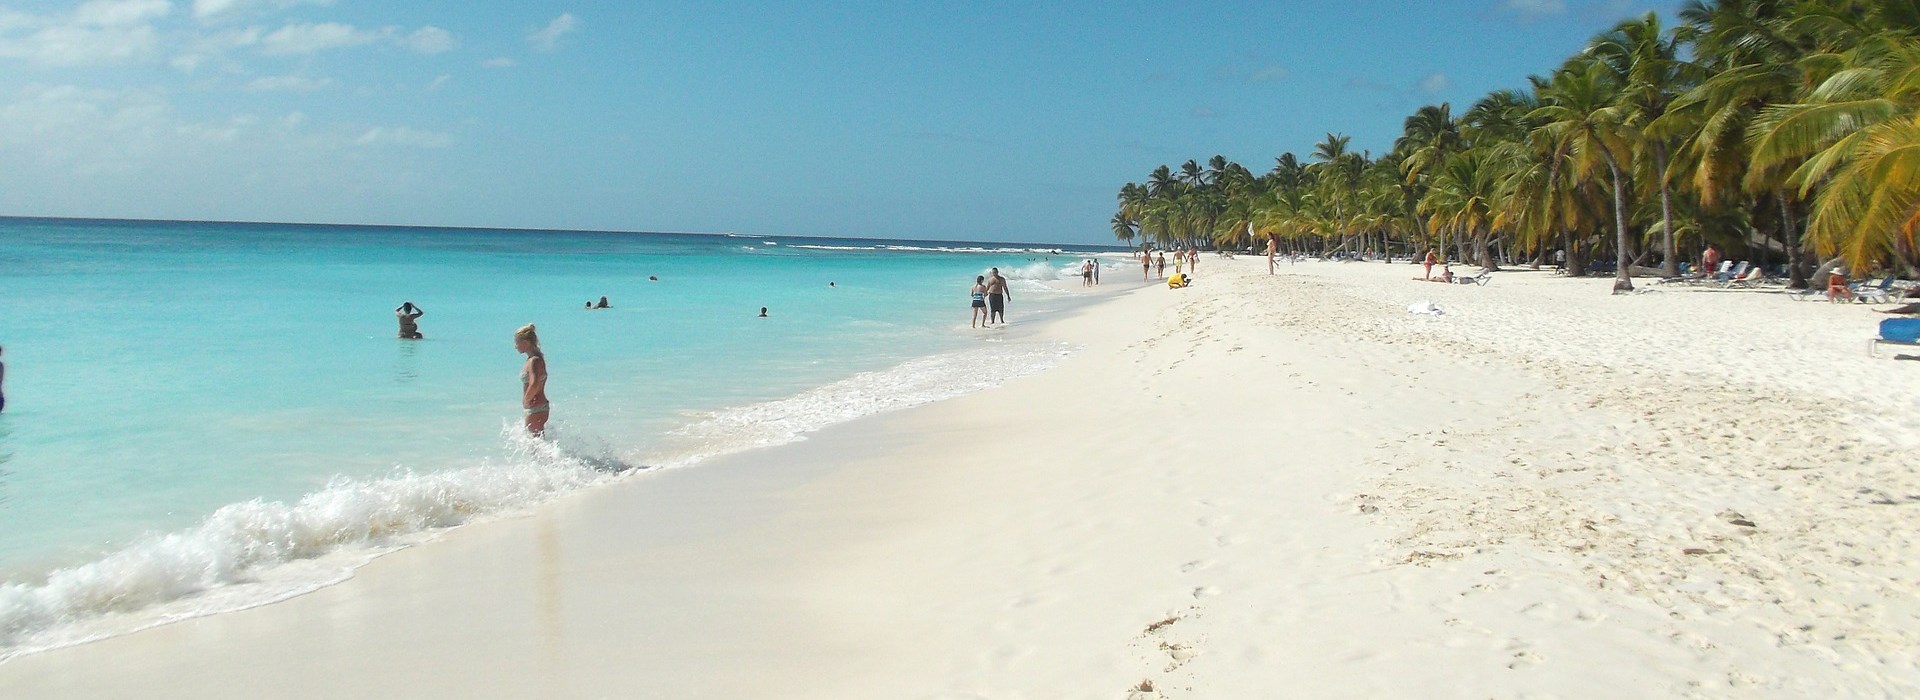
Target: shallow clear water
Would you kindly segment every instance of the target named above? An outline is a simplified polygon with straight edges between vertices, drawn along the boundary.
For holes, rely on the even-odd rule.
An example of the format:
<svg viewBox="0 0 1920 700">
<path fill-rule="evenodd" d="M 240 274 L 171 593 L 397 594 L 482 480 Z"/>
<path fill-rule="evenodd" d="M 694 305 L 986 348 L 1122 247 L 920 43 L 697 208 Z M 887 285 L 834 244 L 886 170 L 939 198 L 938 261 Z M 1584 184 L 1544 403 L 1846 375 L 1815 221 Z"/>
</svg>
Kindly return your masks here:
<svg viewBox="0 0 1920 700">
<path fill-rule="evenodd" d="M 590 482 L 595 468 L 669 464 L 728 449 L 719 443 L 763 444 L 840 416 L 861 397 L 897 391 L 934 399 L 993 371 L 912 369 L 917 378 L 880 374 L 818 395 L 807 391 L 939 352 L 1010 352 L 966 327 L 966 291 L 974 274 L 992 264 L 1038 279 L 1070 261 L 1020 247 L 757 237 L 0 219 L 0 344 L 4 345 L 6 407 L 0 415 L 0 582 L 0 643 L 72 612 L 67 598 L 93 596 L 91 604 L 122 611 L 227 581 L 198 570 L 210 559 L 231 570 L 311 555 L 327 546 L 444 524 Z M 519 367 L 510 332 L 529 321 L 538 324 L 551 373 L 555 455 L 511 439 L 502 427 L 518 420 Z M 1016 280 L 1014 318 L 1059 309 L 1069 296 Z M 148 601 L 110 578 L 150 576 L 156 557 L 179 569 Z M 424 307 L 423 341 L 398 341 L 392 309 L 405 299 Z M 179 534 L 220 521 L 219 547 Z M 581 472 L 512 472 L 535 462 L 589 468 Z M 83 574 L 48 582 L 48 571 L 90 566 Z M 615 308 L 586 312 L 582 303 L 604 294 Z M 289 507 L 288 514 L 232 505 L 257 501 Z"/>
</svg>

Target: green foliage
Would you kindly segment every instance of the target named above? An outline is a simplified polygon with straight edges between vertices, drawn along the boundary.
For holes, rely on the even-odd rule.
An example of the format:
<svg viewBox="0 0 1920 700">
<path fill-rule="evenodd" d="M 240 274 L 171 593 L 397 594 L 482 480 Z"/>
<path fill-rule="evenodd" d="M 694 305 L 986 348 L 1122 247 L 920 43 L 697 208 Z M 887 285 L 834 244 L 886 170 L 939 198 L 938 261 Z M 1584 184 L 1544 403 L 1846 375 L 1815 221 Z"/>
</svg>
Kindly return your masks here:
<svg viewBox="0 0 1920 700">
<path fill-rule="evenodd" d="M 1173 246 L 1205 241 L 1224 247 L 1252 245 L 1270 235 L 1326 251 L 1383 246 L 1412 254 L 1427 247 L 1470 247 L 1483 264 L 1492 265 L 1491 245 L 1521 255 L 1574 247 L 1583 255 L 1610 249 L 1621 272 L 1617 288 L 1631 288 L 1625 271 L 1641 250 L 1656 251 L 1672 274 L 1682 250 L 1712 243 L 1766 255 L 1761 240 L 1784 241 L 1798 281 L 1802 251 L 1846 257 L 1854 270 L 1900 262 L 1916 267 L 1920 225 L 1920 2 L 1909 0 L 1692 0 L 1670 27 L 1654 13 L 1625 21 L 1595 36 L 1585 49 L 1545 76 L 1529 77 L 1525 87 L 1490 92 L 1456 117 L 1450 104 L 1425 105 L 1407 118 L 1390 151 L 1376 159 L 1340 134 L 1328 133 L 1305 160 L 1284 152 L 1260 175 L 1221 156 L 1155 168 L 1142 183 L 1123 186 L 1112 223 L 1116 238 Z"/>
</svg>

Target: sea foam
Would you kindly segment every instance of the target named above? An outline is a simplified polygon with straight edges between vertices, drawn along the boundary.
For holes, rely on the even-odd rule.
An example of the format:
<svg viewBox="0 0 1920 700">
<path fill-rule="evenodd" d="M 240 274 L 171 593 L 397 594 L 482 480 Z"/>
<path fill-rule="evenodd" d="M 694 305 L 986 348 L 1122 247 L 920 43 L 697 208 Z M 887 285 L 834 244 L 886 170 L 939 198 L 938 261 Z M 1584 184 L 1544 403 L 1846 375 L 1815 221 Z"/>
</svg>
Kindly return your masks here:
<svg viewBox="0 0 1920 700">
<path fill-rule="evenodd" d="M 1007 381 L 1045 370 L 1073 351 L 1071 346 L 1060 344 L 1028 345 L 1008 344 L 919 358 L 882 371 L 863 373 L 786 398 L 693 415 L 694 420 L 667 435 L 673 446 L 654 460 L 661 466 L 682 466 L 727 453 L 794 442 L 811 432 L 839 423 L 952 398 L 999 385 Z"/>
<path fill-rule="evenodd" d="M 338 479 L 292 503 L 254 500 L 224 506 L 191 529 L 145 538 L 93 562 L 49 573 L 42 582 L 0 584 L 0 659 L 29 651 L 72 644 L 186 617 L 254 606 L 283 599 L 347 577 L 351 569 L 378 553 L 416 542 L 421 534 L 469 522 L 477 517 L 513 511 L 604 480 L 625 468 L 619 461 L 604 455 L 573 455 L 560 443 L 531 439 L 514 425 L 503 430 L 509 456 L 470 467 L 430 473 L 400 473 L 379 479 Z M 358 549 L 367 556 L 343 556 L 334 568 L 293 577 L 271 575 L 277 566 Z M 204 605 L 172 605 L 152 616 L 128 614 L 228 586 L 246 586 L 249 591 L 229 591 Z M 102 625 L 102 616 L 118 619 Z"/>
<path fill-rule="evenodd" d="M 493 516 L 519 512 L 563 494 L 603 483 L 638 468 L 603 447 L 589 447 L 557 425 L 550 440 L 531 439 L 516 424 L 502 426 L 507 455 L 469 467 L 429 473 L 402 472 L 378 479 L 339 478 L 294 502 L 255 500 L 226 505 L 191 529 L 146 537 L 90 563 L 54 571 L 38 582 L 0 584 L 0 658 L 76 644 L 179 620 L 273 603 L 343 581 L 373 557 L 427 540 L 449 528 Z M 685 467 L 716 456 L 804 439 L 805 434 L 834 424 L 963 395 L 1046 369 L 1073 350 L 1070 346 L 1006 344 L 912 360 L 886 370 L 863 373 L 786 398 L 700 414 L 667 437 L 676 446 L 648 461 L 652 467 Z"/>
</svg>

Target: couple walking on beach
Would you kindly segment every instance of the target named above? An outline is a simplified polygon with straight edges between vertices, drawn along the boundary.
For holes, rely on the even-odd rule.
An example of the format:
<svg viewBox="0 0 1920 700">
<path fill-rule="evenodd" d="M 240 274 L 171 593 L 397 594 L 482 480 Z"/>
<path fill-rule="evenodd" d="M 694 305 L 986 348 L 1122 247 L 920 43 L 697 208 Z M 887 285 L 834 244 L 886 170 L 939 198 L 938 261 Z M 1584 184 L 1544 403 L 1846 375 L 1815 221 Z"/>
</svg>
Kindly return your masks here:
<svg viewBox="0 0 1920 700">
<path fill-rule="evenodd" d="M 1150 268 L 1154 276 L 1165 280 L 1166 255 L 1164 251 L 1159 252 L 1157 257 L 1153 254 L 1143 250 L 1141 257 L 1143 273 L 1143 280 L 1147 279 Z M 1177 275 L 1181 272 L 1183 265 L 1190 270 L 1197 271 L 1198 255 L 1197 248 L 1190 247 L 1185 251 L 1175 250 L 1175 270 Z"/>
<path fill-rule="evenodd" d="M 1006 301 L 1011 297 L 1006 279 L 1000 275 L 998 267 L 990 268 L 988 275 L 978 276 L 970 291 L 970 303 L 972 310 L 972 319 L 969 327 L 991 327 L 997 322 L 1005 325 L 1004 312 Z"/>
</svg>

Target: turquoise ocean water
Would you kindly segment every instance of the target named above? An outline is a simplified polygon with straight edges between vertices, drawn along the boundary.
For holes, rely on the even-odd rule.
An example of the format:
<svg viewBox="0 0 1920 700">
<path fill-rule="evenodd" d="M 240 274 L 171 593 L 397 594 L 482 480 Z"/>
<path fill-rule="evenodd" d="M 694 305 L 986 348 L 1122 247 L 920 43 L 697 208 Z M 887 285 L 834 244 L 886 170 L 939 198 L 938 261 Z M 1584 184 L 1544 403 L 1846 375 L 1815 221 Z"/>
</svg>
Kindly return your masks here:
<svg viewBox="0 0 1920 700">
<path fill-rule="evenodd" d="M 1050 365 L 1063 349 L 1022 339 L 1018 328 L 984 333 L 967 329 L 966 291 L 974 274 L 995 265 L 1014 277 L 1016 323 L 1069 309 L 1077 297 L 1039 284 L 1083 256 L 1030 246 L 773 237 L 148 222 L 0 219 L 0 329 L 6 405 L 0 416 L 0 656 L 77 641 L 174 618 L 267 602 L 338 580 L 365 558 L 452 525 L 525 508 L 553 496 L 650 468 L 690 465 L 707 456 L 783 442 L 835 422 L 971 391 Z M 542 443 L 517 435 L 520 357 L 509 336 L 524 323 L 537 323 L 551 369 L 552 436 Z M 423 341 L 398 341 L 392 309 L 405 299 L 423 307 Z M 587 312 L 581 305 L 604 294 L 614 308 Z"/>
</svg>

